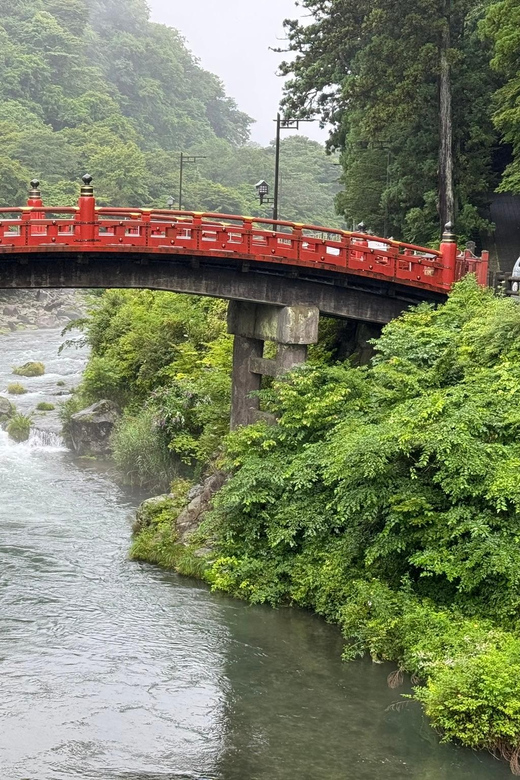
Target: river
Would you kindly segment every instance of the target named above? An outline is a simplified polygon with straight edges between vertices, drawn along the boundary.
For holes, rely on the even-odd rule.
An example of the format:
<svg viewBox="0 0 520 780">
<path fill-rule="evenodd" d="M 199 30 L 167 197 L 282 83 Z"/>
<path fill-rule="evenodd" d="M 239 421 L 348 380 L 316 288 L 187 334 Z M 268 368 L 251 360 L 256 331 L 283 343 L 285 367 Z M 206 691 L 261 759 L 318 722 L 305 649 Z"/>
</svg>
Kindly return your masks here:
<svg viewBox="0 0 520 780">
<path fill-rule="evenodd" d="M 132 513 L 140 498 L 116 485 L 107 468 L 74 459 L 61 445 L 55 434 L 35 432 L 27 444 L 14 444 L 0 431 L 0 780 L 370 780 L 492 780 L 511 776 L 507 767 L 488 756 L 440 744 L 415 703 L 399 704 L 401 691 L 390 690 L 385 681 L 392 667 L 363 661 L 347 664 L 340 662 L 342 643 L 337 629 L 300 610 L 252 607 L 220 595 L 195 582 L 127 560 Z M 11 367 L 35 359 L 46 363 L 46 376 L 22 381 L 30 391 L 16 402 L 20 409 L 30 411 L 40 400 L 59 401 L 55 394 L 78 383 L 86 352 L 69 349 L 57 356 L 62 338 L 57 331 L 18 332 L 0 338 L 0 395 L 12 380 Z M 57 428 L 52 416 L 36 424 L 48 431 Z"/>
</svg>

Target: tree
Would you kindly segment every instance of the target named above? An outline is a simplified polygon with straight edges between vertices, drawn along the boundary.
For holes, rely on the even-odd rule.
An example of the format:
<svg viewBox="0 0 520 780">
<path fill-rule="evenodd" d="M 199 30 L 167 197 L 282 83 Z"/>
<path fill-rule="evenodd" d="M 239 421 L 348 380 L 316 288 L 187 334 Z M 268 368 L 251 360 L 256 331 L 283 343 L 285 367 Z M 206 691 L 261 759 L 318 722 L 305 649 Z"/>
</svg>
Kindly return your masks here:
<svg viewBox="0 0 520 780">
<path fill-rule="evenodd" d="M 503 84 L 495 96 L 495 106 L 494 121 L 497 128 L 501 133 L 504 141 L 512 150 L 512 160 L 506 169 L 500 187 L 501 191 L 520 193 L 520 7 L 516 0 L 503 0 L 490 6 L 481 30 L 493 44 L 493 58 L 491 62 L 493 68 L 503 78 Z"/>
<path fill-rule="evenodd" d="M 475 117 L 473 107 L 489 100 L 495 86 L 489 70 L 488 53 L 476 34 L 482 9 L 480 0 L 453 0 L 451 6 L 443 0 L 400 0 L 391 4 L 381 0 L 306 0 L 301 4 L 314 18 L 310 25 L 287 20 L 288 51 L 295 56 L 281 65 L 281 72 L 289 77 L 283 106 L 290 115 L 316 116 L 333 126 L 328 148 L 341 149 L 345 183 L 348 188 L 353 168 L 360 168 L 358 149 L 385 150 L 389 153 L 388 178 L 376 173 L 367 184 L 373 202 L 379 192 L 378 224 L 383 224 L 388 213 L 388 232 L 408 238 L 407 215 L 411 209 L 425 209 L 424 231 L 418 238 L 425 242 L 439 237 L 439 223 L 468 204 L 483 205 L 483 192 L 491 187 L 490 158 L 495 137 L 488 113 Z M 430 214 L 429 192 L 437 192 L 437 214 Z M 338 199 L 339 208 L 351 208 L 352 196 Z M 470 171 L 465 164 L 469 152 L 474 164 Z M 348 220 L 363 216 L 346 211 Z"/>
</svg>

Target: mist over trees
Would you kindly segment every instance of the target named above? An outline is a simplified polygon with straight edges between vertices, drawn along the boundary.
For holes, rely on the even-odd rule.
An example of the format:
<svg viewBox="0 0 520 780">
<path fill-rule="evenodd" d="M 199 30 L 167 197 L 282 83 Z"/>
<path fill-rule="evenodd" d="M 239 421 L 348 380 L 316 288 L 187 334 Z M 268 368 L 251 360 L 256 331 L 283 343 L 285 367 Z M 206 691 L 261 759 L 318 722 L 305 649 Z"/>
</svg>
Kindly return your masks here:
<svg viewBox="0 0 520 780">
<path fill-rule="evenodd" d="M 184 206 L 189 209 L 270 216 L 268 208 L 259 206 L 253 185 L 262 177 L 273 184 L 274 147 L 263 148 L 249 143 L 251 121 L 226 94 L 218 77 L 202 69 L 177 30 L 150 22 L 145 0 L 0 0 L 0 205 L 16 205 L 25 202 L 28 183 L 33 176 L 41 177 L 45 203 L 53 205 L 73 203 L 77 196 L 79 177 L 87 171 L 93 175 L 97 198 L 104 205 L 166 207 L 169 198 L 178 199 L 179 155 L 182 151 L 205 158 L 185 171 Z M 339 173 L 318 143 L 295 137 L 283 140 L 283 218 L 341 224 L 335 214 L 333 201 Z"/>
</svg>

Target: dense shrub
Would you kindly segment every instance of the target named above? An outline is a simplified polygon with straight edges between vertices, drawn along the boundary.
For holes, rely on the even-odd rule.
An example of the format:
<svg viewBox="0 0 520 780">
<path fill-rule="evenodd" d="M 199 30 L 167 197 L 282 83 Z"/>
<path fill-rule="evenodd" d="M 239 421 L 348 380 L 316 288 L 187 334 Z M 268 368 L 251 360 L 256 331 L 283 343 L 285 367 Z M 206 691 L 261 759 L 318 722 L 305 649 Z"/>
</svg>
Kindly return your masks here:
<svg viewBox="0 0 520 780">
<path fill-rule="evenodd" d="M 218 448 L 228 429 L 231 380 L 232 338 L 227 334 L 226 319 L 227 304 L 223 301 L 144 290 L 140 291 L 108 291 L 96 300 L 89 319 L 84 325 L 92 352 L 78 394 L 66 404 L 63 415 L 66 427 L 68 417 L 80 408 L 104 398 L 116 401 L 126 412 L 114 435 L 114 457 L 128 481 L 155 489 L 164 489 L 182 464 L 196 473 L 200 472 Z"/>
<path fill-rule="evenodd" d="M 220 492 L 215 510 L 207 522 L 207 533 L 217 540 L 216 555 L 206 576 L 214 586 L 255 602 L 292 603 L 311 608 L 344 627 L 348 657 L 368 651 L 375 657 L 393 660 L 427 684 L 416 692 L 437 729 L 469 746 L 495 749 L 516 763 L 520 741 L 520 712 L 518 704 L 520 589 L 520 308 L 510 300 L 498 298 L 469 278 L 458 284 L 444 307 L 420 306 L 385 327 L 371 368 L 309 365 L 274 383 L 263 400 L 280 419 L 277 427 L 259 423 L 228 436 L 226 461 L 234 476 Z"/>
<path fill-rule="evenodd" d="M 168 446 L 168 442 L 152 410 L 144 410 L 135 415 L 126 413 L 117 425 L 112 435 L 111 445 L 114 460 L 125 481 L 130 484 L 141 486 L 146 485 L 152 490 L 165 490 L 176 474 L 175 463 Z"/>
</svg>

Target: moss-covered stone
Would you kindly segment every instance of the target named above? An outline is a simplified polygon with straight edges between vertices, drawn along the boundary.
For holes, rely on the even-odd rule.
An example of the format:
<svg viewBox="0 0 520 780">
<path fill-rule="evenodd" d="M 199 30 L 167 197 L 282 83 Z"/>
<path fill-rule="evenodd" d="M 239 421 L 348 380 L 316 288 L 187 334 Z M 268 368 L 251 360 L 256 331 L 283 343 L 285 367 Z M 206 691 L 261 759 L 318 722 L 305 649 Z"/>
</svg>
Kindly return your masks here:
<svg viewBox="0 0 520 780">
<path fill-rule="evenodd" d="M 19 443 L 27 441 L 30 435 L 32 421 L 30 417 L 19 413 L 15 413 L 8 422 L 7 427 L 7 432 L 10 438 Z"/>
<path fill-rule="evenodd" d="M 47 402 L 39 402 L 36 408 L 37 411 L 46 412 L 55 410 L 55 405 L 51 403 Z"/>
<path fill-rule="evenodd" d="M 20 376 L 27 377 L 34 377 L 41 376 L 45 374 L 45 365 L 41 362 L 33 361 L 29 361 L 23 365 L 13 369 L 13 374 Z"/>
<path fill-rule="evenodd" d="M 197 535 L 198 525 L 191 528 L 189 534 L 180 520 L 191 504 L 188 491 L 189 483 L 184 480 L 176 480 L 170 493 L 148 499 L 138 508 L 133 528 L 134 540 L 130 552 L 131 560 L 146 561 L 191 577 L 206 579 L 206 573 L 209 567 L 206 554 L 208 551 L 204 540 Z"/>
<path fill-rule="evenodd" d="M 7 391 L 9 394 L 16 395 L 22 395 L 28 392 L 27 389 L 20 383 L 17 382 L 8 384 Z"/>
</svg>

